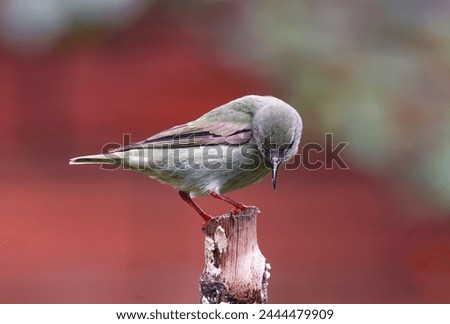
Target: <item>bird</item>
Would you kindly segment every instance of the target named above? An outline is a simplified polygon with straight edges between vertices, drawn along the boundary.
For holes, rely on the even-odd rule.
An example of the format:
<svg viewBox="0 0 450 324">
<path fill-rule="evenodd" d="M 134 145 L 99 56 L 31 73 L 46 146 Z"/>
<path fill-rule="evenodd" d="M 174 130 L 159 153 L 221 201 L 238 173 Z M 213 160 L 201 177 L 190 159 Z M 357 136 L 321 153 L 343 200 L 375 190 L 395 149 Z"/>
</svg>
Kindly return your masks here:
<svg viewBox="0 0 450 324">
<path fill-rule="evenodd" d="M 89 164 L 103 164 L 126 168 L 141 173 L 177 189 L 180 196 L 203 218 L 205 226 L 212 218 L 191 199 L 200 196 L 211 196 L 226 202 L 234 207 L 232 213 L 236 214 L 247 209 L 247 206 L 223 194 L 244 187 L 260 181 L 271 173 L 273 190 L 277 190 L 277 178 L 279 167 L 292 158 L 297 153 L 303 129 L 302 120 L 297 110 L 282 100 L 272 96 L 246 95 L 211 110 L 195 120 L 160 132 L 142 141 L 115 149 L 106 153 L 76 157 L 69 160 L 70 165 Z"/>
</svg>

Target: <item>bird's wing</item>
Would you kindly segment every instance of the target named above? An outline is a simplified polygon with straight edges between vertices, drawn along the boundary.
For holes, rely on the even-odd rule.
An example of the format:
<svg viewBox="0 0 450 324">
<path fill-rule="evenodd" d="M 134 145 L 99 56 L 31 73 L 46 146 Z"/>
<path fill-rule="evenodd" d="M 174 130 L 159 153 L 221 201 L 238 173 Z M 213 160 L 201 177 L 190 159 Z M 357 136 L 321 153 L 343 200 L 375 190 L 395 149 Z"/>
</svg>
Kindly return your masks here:
<svg viewBox="0 0 450 324">
<path fill-rule="evenodd" d="M 189 123 L 173 127 L 167 130 L 161 132 L 141 142 L 120 148 L 113 152 L 124 151 L 134 149 L 166 146 L 172 148 L 189 147 L 226 144 L 231 145 L 241 145 L 249 142 L 252 138 L 251 122 L 253 117 L 253 111 L 231 107 L 227 104 L 213 110 L 194 121 Z"/>
</svg>

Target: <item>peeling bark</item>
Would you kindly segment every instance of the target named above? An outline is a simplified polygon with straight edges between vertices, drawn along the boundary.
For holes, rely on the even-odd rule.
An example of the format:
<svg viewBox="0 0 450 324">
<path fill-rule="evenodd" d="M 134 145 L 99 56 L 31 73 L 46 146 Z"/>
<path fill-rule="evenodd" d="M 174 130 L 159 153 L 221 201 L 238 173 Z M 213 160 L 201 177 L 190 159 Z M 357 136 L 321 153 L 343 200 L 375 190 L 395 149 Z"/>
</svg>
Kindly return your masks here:
<svg viewBox="0 0 450 324">
<path fill-rule="evenodd" d="M 270 266 L 260 251 L 257 243 L 256 220 L 259 210 L 255 207 L 250 207 L 236 215 L 229 214 L 213 218 L 207 225 L 205 232 L 205 267 L 200 281 L 201 303 L 208 303 L 212 304 L 221 303 L 267 303 L 267 289 Z"/>
</svg>

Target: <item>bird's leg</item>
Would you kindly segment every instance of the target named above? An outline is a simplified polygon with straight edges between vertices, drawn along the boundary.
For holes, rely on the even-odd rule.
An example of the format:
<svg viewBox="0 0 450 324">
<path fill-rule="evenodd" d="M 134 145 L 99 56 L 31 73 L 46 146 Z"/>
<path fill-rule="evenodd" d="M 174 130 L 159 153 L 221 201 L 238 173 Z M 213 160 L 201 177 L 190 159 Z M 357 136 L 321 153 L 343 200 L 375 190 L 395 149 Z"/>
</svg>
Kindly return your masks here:
<svg viewBox="0 0 450 324">
<path fill-rule="evenodd" d="M 248 207 L 245 205 L 228 197 L 218 193 L 214 191 L 210 191 L 210 195 L 215 198 L 219 199 L 230 204 L 235 207 L 235 211 L 234 209 L 233 214 L 236 214 L 247 209 Z"/>
<path fill-rule="evenodd" d="M 198 214 L 202 217 L 205 222 L 205 226 L 212 218 L 212 217 L 204 212 L 192 199 L 190 196 L 190 194 L 182 191 L 179 191 L 179 194 L 182 199 L 187 202 L 190 206 L 196 210 Z"/>
</svg>

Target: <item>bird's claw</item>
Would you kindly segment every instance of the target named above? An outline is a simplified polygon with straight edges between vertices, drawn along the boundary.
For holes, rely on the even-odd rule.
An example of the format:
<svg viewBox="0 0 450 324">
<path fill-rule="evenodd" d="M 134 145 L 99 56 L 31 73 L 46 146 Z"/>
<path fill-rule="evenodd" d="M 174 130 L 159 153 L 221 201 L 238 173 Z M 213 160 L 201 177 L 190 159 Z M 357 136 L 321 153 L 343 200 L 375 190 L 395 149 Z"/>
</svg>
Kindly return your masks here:
<svg viewBox="0 0 450 324">
<path fill-rule="evenodd" d="M 236 215 L 247 210 L 248 208 L 247 206 L 243 205 L 238 207 L 237 207 L 233 210 L 230 212 L 234 215 Z"/>
<path fill-rule="evenodd" d="M 210 222 L 212 219 L 212 217 L 209 217 L 209 219 L 204 218 L 205 221 L 204 222 L 201 228 L 202 232 L 205 234 L 207 234 L 208 226 Z"/>
</svg>

